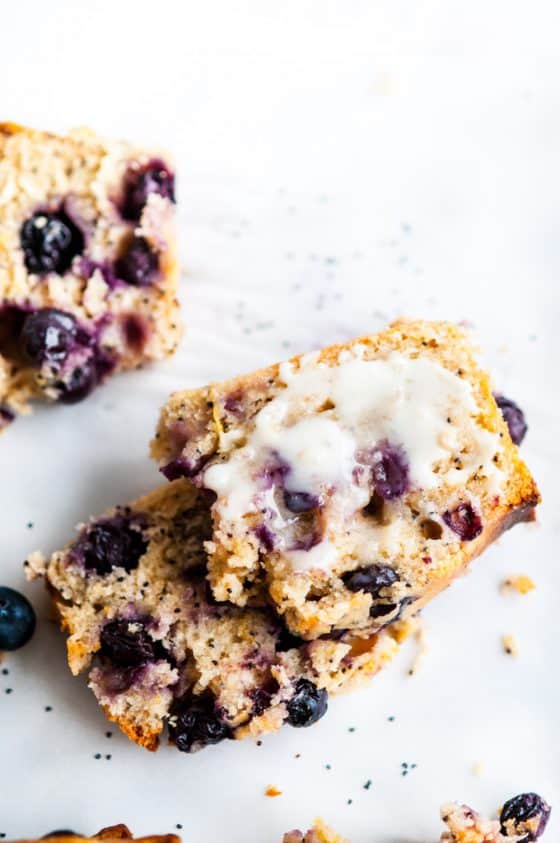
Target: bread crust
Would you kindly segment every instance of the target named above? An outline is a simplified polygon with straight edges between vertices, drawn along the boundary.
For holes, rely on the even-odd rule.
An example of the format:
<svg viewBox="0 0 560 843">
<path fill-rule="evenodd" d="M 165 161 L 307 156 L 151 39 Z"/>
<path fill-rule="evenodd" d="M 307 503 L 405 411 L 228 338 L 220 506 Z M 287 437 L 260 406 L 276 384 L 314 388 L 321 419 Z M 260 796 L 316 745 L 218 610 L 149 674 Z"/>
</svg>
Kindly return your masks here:
<svg viewBox="0 0 560 843">
<path fill-rule="evenodd" d="M 360 346 L 365 360 L 382 359 L 395 352 L 433 361 L 468 382 L 478 408 L 477 427 L 493 436 L 500 447 L 499 465 L 504 477 L 499 496 L 492 493 L 486 478 L 475 473 L 461 489 L 444 488 L 426 496 L 413 490 L 403 496 L 404 503 L 412 513 L 428 503 L 440 514 L 463 499 L 479 501 L 483 525 L 482 533 L 472 541 L 454 540 L 444 523 L 445 549 L 433 542 L 423 542 L 413 518 L 410 526 L 418 533 L 418 549 L 426 545 L 425 555 L 433 564 L 425 566 L 418 556 L 396 558 L 396 565 L 408 583 L 415 600 L 403 609 L 403 618 L 412 615 L 468 568 L 470 562 L 500 535 L 516 523 L 532 520 L 541 495 L 510 434 L 494 397 L 490 377 L 478 366 L 468 332 L 451 323 L 399 320 L 380 333 L 318 351 L 316 363 L 336 367 L 343 355 Z M 294 632 L 309 640 L 344 626 L 367 627 L 370 605 L 363 592 L 351 593 L 340 582 L 345 572 L 353 571 L 360 563 L 352 548 L 337 559 L 333 576 L 320 571 L 294 573 L 278 552 L 257 546 L 251 517 L 237 525 L 222 521 L 215 512 L 213 541 L 208 545 L 210 579 L 216 597 L 244 605 L 262 596 L 263 590 Z M 150 451 L 165 472 L 175 467 L 195 475 L 197 484 L 204 484 L 204 467 L 229 458 L 236 448 L 230 444 L 232 431 L 238 433 L 242 444 L 250 434 L 255 414 L 284 389 L 282 364 L 275 364 L 258 371 L 198 389 L 174 392 L 163 407 Z M 305 356 L 297 355 L 288 362 L 293 371 L 305 365 Z M 340 620 L 336 612 L 342 603 L 348 607 Z M 312 599 L 300 597 L 307 591 Z"/>
</svg>

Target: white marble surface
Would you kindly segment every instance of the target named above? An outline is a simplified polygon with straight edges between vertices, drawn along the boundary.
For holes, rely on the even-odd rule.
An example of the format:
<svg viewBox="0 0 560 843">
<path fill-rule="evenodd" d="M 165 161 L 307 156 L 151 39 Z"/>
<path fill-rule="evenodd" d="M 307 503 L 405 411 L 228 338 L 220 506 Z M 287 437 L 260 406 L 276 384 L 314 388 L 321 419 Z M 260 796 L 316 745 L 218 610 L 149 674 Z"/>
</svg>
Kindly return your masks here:
<svg viewBox="0 0 560 843">
<path fill-rule="evenodd" d="M 0 832 L 10 837 L 38 835 L 67 826 L 86 832 L 123 820 L 139 833 L 173 830 L 178 822 L 187 843 L 226 839 L 235 843 L 277 843 L 281 831 L 321 815 L 357 843 L 430 843 L 439 837 L 438 803 L 455 797 L 490 811 L 514 792 L 534 788 L 556 804 L 548 840 L 557 840 L 560 827 L 560 691 L 556 637 L 559 633 L 558 340 L 560 253 L 560 98 L 557 5 L 383 0 L 219 2 L 30 1 L 3 7 L 0 57 L 2 118 L 58 130 L 87 122 L 104 132 L 164 143 L 174 152 L 180 173 L 186 339 L 173 363 L 115 380 L 80 407 L 46 409 L 18 423 L 0 440 L 1 581 L 29 593 L 40 615 L 39 631 L 30 645 L 4 662 L 11 673 L 0 677 Z M 472 321 L 500 388 L 524 406 L 531 426 L 523 451 L 545 495 L 538 526 L 516 528 L 476 563 L 471 573 L 424 612 L 431 648 L 417 677 L 406 676 L 414 652 L 409 648 L 367 691 L 332 702 L 330 715 L 312 730 L 285 730 L 262 744 L 224 744 L 191 758 L 165 747 L 153 757 L 116 734 L 106 739 L 107 724 L 84 683 L 68 676 L 61 637 L 49 623 L 41 588 L 25 586 L 20 565 L 29 550 L 60 547 L 81 518 L 151 488 L 159 479 L 146 454 L 158 407 L 171 389 L 196 384 L 377 327 L 399 314 Z M 510 572 L 529 572 L 539 587 L 527 597 L 501 597 L 498 584 Z M 499 638 L 510 631 L 519 639 L 520 656 L 515 661 L 502 654 Z M 277 800 L 262 795 L 268 783 L 284 790 Z M 419 765 L 402 778 L 402 761 Z M 482 776 L 471 773 L 474 762 L 484 763 Z"/>
</svg>

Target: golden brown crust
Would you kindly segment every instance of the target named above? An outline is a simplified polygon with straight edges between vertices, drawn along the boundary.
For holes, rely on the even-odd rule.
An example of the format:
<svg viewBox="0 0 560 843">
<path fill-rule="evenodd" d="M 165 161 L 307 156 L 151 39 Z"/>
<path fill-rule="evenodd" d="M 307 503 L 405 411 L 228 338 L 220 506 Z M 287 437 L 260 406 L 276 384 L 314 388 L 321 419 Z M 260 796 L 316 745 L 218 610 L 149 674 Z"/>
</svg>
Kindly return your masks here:
<svg viewBox="0 0 560 843">
<path fill-rule="evenodd" d="M 118 824 L 101 829 L 97 834 L 90 837 L 85 837 L 77 835 L 49 835 L 48 838 L 40 838 L 35 840 L 29 839 L 24 839 L 13 841 L 7 841 L 7 843 L 39 843 L 39 841 L 47 839 L 51 843 L 94 843 L 94 841 L 102 840 L 108 843 L 118 843 L 118 841 L 127 840 L 135 841 L 135 843 L 181 843 L 181 838 L 175 834 L 153 835 L 138 837 L 134 837 L 132 833 L 125 824 Z"/>
</svg>

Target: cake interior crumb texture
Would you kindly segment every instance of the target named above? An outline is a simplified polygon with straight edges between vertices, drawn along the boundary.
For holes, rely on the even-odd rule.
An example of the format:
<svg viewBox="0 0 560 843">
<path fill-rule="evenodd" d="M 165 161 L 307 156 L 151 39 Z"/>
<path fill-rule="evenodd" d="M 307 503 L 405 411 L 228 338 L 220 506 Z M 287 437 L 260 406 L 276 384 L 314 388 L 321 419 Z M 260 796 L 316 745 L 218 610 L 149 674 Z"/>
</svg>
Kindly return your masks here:
<svg viewBox="0 0 560 843">
<path fill-rule="evenodd" d="M 298 728 L 312 725 L 327 712 L 329 696 L 362 684 L 393 657 L 412 624 L 398 621 L 375 634 L 359 637 L 349 632 L 311 642 L 292 636 L 268 605 L 241 607 L 215 602 L 206 582 L 206 555 L 203 544 L 210 531 L 208 499 L 186 479 L 180 479 L 125 507 L 119 507 L 81 527 L 77 539 L 46 562 L 39 552 L 30 556 L 25 566 L 29 577 L 44 576 L 67 636 L 68 664 L 75 675 L 87 669 L 90 687 L 106 713 L 132 740 L 153 751 L 167 723 L 169 737 L 179 750 L 190 752 L 228 738 L 254 737 L 277 730 L 284 722 Z"/>
<path fill-rule="evenodd" d="M 212 499 L 212 531 L 207 543 L 209 578 L 215 599 L 247 607 L 265 600 L 273 604 L 293 634 L 311 640 L 345 629 L 376 631 L 395 619 L 412 615 L 465 568 L 486 546 L 517 521 L 531 520 L 540 496 L 496 402 L 489 375 L 479 367 L 470 335 L 450 323 L 400 320 L 382 332 L 308 354 L 226 382 L 172 394 L 162 411 L 151 451 L 166 478 L 188 477 Z"/>
<path fill-rule="evenodd" d="M 181 334 L 176 293 L 178 275 L 175 228 L 175 175 L 166 154 L 156 150 L 149 151 L 128 143 L 102 139 L 88 129 L 75 130 L 63 137 L 3 122 L 0 126 L 0 428 L 8 425 L 18 414 L 29 412 L 33 399 L 71 403 L 81 400 L 112 373 L 165 357 L 175 350 Z"/>
</svg>

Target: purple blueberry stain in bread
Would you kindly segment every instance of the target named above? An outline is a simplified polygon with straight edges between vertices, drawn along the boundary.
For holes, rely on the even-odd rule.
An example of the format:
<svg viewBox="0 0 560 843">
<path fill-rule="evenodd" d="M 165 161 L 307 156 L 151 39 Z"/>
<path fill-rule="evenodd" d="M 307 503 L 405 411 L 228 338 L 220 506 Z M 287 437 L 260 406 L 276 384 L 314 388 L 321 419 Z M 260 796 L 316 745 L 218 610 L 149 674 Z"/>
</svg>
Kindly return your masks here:
<svg viewBox="0 0 560 843">
<path fill-rule="evenodd" d="M 159 257 L 145 237 L 135 236 L 128 244 L 124 252 L 115 263 L 114 270 L 117 278 L 132 286 L 143 287 L 151 286 L 157 278 L 159 271 Z"/>
<path fill-rule="evenodd" d="M 127 346 L 137 353 L 141 351 L 145 346 L 147 342 L 149 333 L 149 327 L 147 321 L 140 314 L 130 313 L 122 317 L 121 322 L 123 332 Z"/>
<path fill-rule="evenodd" d="M 523 793 L 508 800 L 504 805 L 500 815 L 501 833 L 507 836 L 515 836 L 517 843 L 534 843 L 544 832 L 549 819 L 551 810 L 549 805 L 536 793 Z"/>
<path fill-rule="evenodd" d="M 223 404 L 226 411 L 231 414 L 239 418 L 243 415 L 244 405 L 244 394 L 242 390 L 235 390 L 225 397 Z"/>
<path fill-rule="evenodd" d="M 263 463 L 259 470 L 256 478 L 259 489 L 266 491 L 267 490 L 278 487 L 283 488 L 286 476 L 290 473 L 290 466 L 276 452 L 272 452 Z"/>
<path fill-rule="evenodd" d="M 202 461 L 194 461 L 184 456 L 179 456 L 160 468 L 161 473 L 165 476 L 167 480 L 172 481 L 182 477 L 193 478 L 200 470 L 202 466 Z"/>
<path fill-rule="evenodd" d="M 446 525 L 464 541 L 471 541 L 478 537 L 483 530 L 482 519 L 471 504 L 465 502 L 460 504 L 452 510 L 447 510 L 442 517 Z"/>
<path fill-rule="evenodd" d="M 75 257 L 83 252 L 85 244 L 84 234 L 67 212 L 63 205 L 55 210 L 40 210 L 36 212 L 23 223 L 20 233 L 20 241 L 26 267 L 29 272 L 40 275 L 45 275 L 52 272 L 63 275 L 70 268 Z"/>
<path fill-rule="evenodd" d="M 71 550 L 70 558 L 75 562 L 84 566 L 87 573 L 95 573 L 99 575 L 106 575 L 116 568 L 122 568 L 128 572 L 136 568 L 147 547 L 147 542 L 142 533 L 142 520 L 128 515 L 119 513 L 111 517 L 100 520 L 85 529 Z"/>
<path fill-rule="evenodd" d="M 120 617 L 108 622 L 102 629 L 100 636 L 100 655 L 106 658 L 114 665 L 121 667 L 136 667 L 157 660 L 157 648 L 156 644 L 147 631 L 144 619 L 133 620 Z"/>
<path fill-rule="evenodd" d="M 221 719 L 212 699 L 201 698 L 195 701 L 191 700 L 178 701 L 169 720 L 169 735 L 171 740 L 180 751 L 190 753 L 211 744 L 216 744 L 231 736 L 230 729 Z"/>
<path fill-rule="evenodd" d="M 102 691 L 104 695 L 110 696 L 114 696 L 128 691 L 131 687 L 140 683 L 146 671 L 146 664 L 134 667 L 113 667 L 107 668 L 102 671 L 94 671 L 91 678 L 95 677 L 95 682 Z"/>
<path fill-rule="evenodd" d="M 386 440 L 381 440 L 371 450 L 358 452 L 357 461 L 370 467 L 370 480 L 373 491 L 378 497 L 384 500 L 390 500 L 402 496 L 409 488 L 409 468 L 407 456 L 403 448 Z"/>
<path fill-rule="evenodd" d="M 97 270 L 107 285 L 111 290 L 118 286 L 122 283 L 116 276 L 112 267 L 109 261 L 95 261 L 87 256 L 83 256 L 79 263 L 79 273 L 84 280 L 89 280 Z"/>
<path fill-rule="evenodd" d="M 175 203 L 175 176 L 161 159 L 152 159 L 142 166 L 130 165 L 125 174 L 123 181 L 123 191 L 120 206 L 121 213 L 124 219 L 133 222 L 139 221 L 149 196 L 156 194 Z"/>
<path fill-rule="evenodd" d="M 263 713 L 271 705 L 273 696 L 279 691 L 279 685 L 277 680 L 272 677 L 271 676 L 262 686 L 252 689 L 249 695 L 253 703 L 252 713 L 257 716 Z"/>
<path fill-rule="evenodd" d="M 274 549 L 276 542 L 276 538 L 272 530 L 265 524 L 261 523 L 255 527 L 253 531 L 263 549 L 268 552 L 270 552 Z"/>
<path fill-rule="evenodd" d="M 526 435 L 528 428 L 523 411 L 515 402 L 502 395 L 494 395 L 497 404 L 500 409 L 508 427 L 511 438 L 516 445 L 520 445 Z"/>
</svg>

